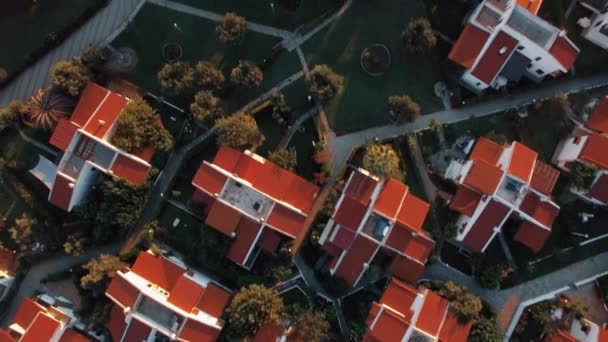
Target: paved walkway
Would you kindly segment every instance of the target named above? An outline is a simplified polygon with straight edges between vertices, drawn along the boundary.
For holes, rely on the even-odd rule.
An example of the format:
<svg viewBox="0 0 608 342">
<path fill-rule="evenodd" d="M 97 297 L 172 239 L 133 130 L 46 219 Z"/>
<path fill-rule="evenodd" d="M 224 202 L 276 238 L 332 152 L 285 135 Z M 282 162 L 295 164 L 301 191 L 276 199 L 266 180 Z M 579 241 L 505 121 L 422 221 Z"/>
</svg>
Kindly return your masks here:
<svg viewBox="0 0 608 342">
<path fill-rule="evenodd" d="M 110 37 L 114 36 L 123 29 L 134 16 L 145 1 L 141 0 L 112 0 L 110 3 L 60 45 L 51 51 L 22 73 L 0 92 L 0 107 L 7 105 L 13 99 L 25 100 L 34 95 L 37 90 L 46 84 L 50 68 L 58 61 L 79 55 L 84 47 L 89 44 L 98 45 L 103 44 Z M 8 34 L 18 34 L 18 32 L 13 32 Z"/>
<path fill-rule="evenodd" d="M 296 132 L 303 123 L 309 119 L 314 117 L 318 113 L 318 109 L 315 105 L 315 107 L 311 109 L 299 117 L 294 123 L 289 126 L 288 130 L 282 139 L 277 148 L 285 148 L 288 146 Z"/>
<path fill-rule="evenodd" d="M 236 112 L 241 112 L 248 113 L 249 111 L 263 102 L 269 99 L 276 93 L 280 91 L 294 82 L 298 80 L 304 76 L 304 71 L 299 71 L 275 86 L 266 92 L 244 106 Z"/>
</svg>

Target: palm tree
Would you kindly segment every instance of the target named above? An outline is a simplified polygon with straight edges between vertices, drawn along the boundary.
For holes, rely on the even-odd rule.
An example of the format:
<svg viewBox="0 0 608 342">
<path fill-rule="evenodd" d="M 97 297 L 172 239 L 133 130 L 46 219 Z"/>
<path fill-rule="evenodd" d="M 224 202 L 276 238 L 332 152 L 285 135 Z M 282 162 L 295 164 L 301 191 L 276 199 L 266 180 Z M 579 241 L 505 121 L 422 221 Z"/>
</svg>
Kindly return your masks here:
<svg viewBox="0 0 608 342">
<path fill-rule="evenodd" d="M 29 113 L 24 115 L 23 122 L 30 126 L 47 130 L 54 128 L 54 127 L 61 118 L 68 118 L 74 107 L 74 102 L 69 98 L 55 91 L 51 88 L 46 88 L 44 89 L 40 89 L 30 100 L 29 106 L 30 108 Z"/>
</svg>

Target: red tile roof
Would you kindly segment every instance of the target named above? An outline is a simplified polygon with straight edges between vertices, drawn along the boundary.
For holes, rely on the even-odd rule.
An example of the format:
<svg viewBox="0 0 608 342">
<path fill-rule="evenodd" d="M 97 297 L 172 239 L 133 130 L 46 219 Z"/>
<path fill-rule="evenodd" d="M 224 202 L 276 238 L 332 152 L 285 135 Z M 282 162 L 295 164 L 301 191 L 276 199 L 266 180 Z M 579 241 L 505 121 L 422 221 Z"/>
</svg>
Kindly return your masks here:
<svg viewBox="0 0 608 342">
<path fill-rule="evenodd" d="M 16 340 L 6 331 L 2 329 L 0 329 L 0 342 L 16 342 Z"/>
<path fill-rule="evenodd" d="M 209 283 L 207 287 L 203 293 L 199 303 L 197 307 L 202 311 L 214 317 L 221 317 L 223 313 L 225 308 L 230 300 L 231 294 L 213 283 Z"/>
<path fill-rule="evenodd" d="M 242 264 L 245 263 L 247 255 L 251 249 L 252 245 L 255 243 L 262 224 L 257 223 L 246 217 L 243 217 L 238 224 L 236 231 L 236 236 L 227 255 L 228 258 L 238 264 Z"/>
<path fill-rule="evenodd" d="M 281 235 L 275 231 L 271 229 L 264 229 L 260 238 L 258 244 L 263 250 L 269 253 L 275 253 L 279 246 L 281 241 Z"/>
<path fill-rule="evenodd" d="M 83 128 L 89 133 L 99 138 L 104 138 L 105 136 L 113 125 L 128 102 L 126 98 L 116 93 L 111 92 L 100 105 Z"/>
<path fill-rule="evenodd" d="M 439 336 L 439 342 L 467 342 L 469 333 L 472 327 L 474 322 L 470 321 L 465 324 L 463 324 L 459 321 L 458 317 L 452 310 L 448 310 L 448 313 L 441 328 Z"/>
<path fill-rule="evenodd" d="M 61 118 L 53 131 L 53 133 L 49 141 L 50 144 L 56 147 L 62 151 L 66 150 L 78 128 L 78 126 L 71 122 L 65 119 Z"/>
<path fill-rule="evenodd" d="M 560 210 L 550 202 L 546 201 L 542 201 L 540 197 L 532 192 L 528 192 L 520 205 L 520 210 L 533 218 L 540 223 L 547 227 L 551 227 L 555 219 L 558 215 Z"/>
<path fill-rule="evenodd" d="M 75 329 L 66 329 L 63 334 L 59 340 L 59 342 L 87 342 L 91 341 L 90 339 L 74 330 Z"/>
<path fill-rule="evenodd" d="M 475 252 L 482 252 L 487 243 L 494 236 L 494 228 L 500 225 L 509 212 L 509 208 L 502 204 L 493 200 L 491 200 L 485 208 L 463 240 L 464 244 L 468 246 Z"/>
<path fill-rule="evenodd" d="M 353 172 L 352 177 L 346 186 L 344 193 L 349 196 L 366 206 L 368 205 L 371 198 L 373 192 L 377 185 L 379 181 L 358 171 L 357 172 Z"/>
<path fill-rule="evenodd" d="M 385 305 L 402 314 L 407 321 L 411 320 L 413 316 L 412 306 L 418 295 L 418 291 L 410 286 L 396 279 L 392 278 L 386 288 L 380 300 L 380 304 Z"/>
<path fill-rule="evenodd" d="M 425 263 L 429 255 L 433 250 L 435 243 L 434 241 L 419 234 L 414 235 L 411 231 L 397 224 L 396 224 L 391 231 L 385 244 L 406 255 L 423 263 Z"/>
<path fill-rule="evenodd" d="M 50 341 L 52 337 L 55 333 L 61 326 L 60 322 L 44 314 L 39 313 L 26 331 L 21 338 L 19 342 L 31 342 Z"/>
<path fill-rule="evenodd" d="M 508 34 L 502 31 L 497 34 L 492 42 L 473 71 L 472 74 L 477 78 L 487 84 L 491 84 L 502 68 L 517 45 L 518 41 Z M 500 51 L 506 49 L 505 51 Z"/>
<path fill-rule="evenodd" d="M 154 145 L 148 145 L 139 151 L 131 153 L 134 155 L 143 160 L 149 163 L 154 155 L 156 151 L 156 149 Z"/>
<path fill-rule="evenodd" d="M 538 154 L 529 148 L 522 144 L 518 142 L 514 142 L 513 145 L 511 157 L 507 171 L 510 175 L 514 176 L 527 183 L 530 181 L 535 164 Z"/>
<path fill-rule="evenodd" d="M 568 333 L 563 331 L 560 329 L 555 333 L 549 334 L 544 338 L 544 342 L 577 342 L 577 340 L 572 336 Z"/>
<path fill-rule="evenodd" d="M 389 267 L 389 272 L 399 279 L 407 282 L 411 284 L 416 284 L 419 279 L 424 271 L 425 267 L 424 264 L 409 258 L 398 255 L 393 258 L 393 260 Z"/>
<path fill-rule="evenodd" d="M 214 202 L 208 214 L 206 219 L 205 224 L 211 227 L 228 236 L 231 236 L 236 229 L 243 216 L 238 210 L 233 208 L 229 205 L 222 202 L 218 200 Z"/>
<path fill-rule="evenodd" d="M 503 174 L 502 170 L 483 161 L 479 160 L 474 160 L 472 165 L 463 182 L 466 185 L 482 193 L 490 195 L 494 193 L 499 184 Z"/>
<path fill-rule="evenodd" d="M 450 208 L 462 214 L 472 217 L 481 200 L 482 196 L 481 194 L 467 187 L 463 186 L 458 186 L 457 192 L 451 200 L 450 203 Z"/>
<path fill-rule="evenodd" d="M 295 238 L 300 235 L 301 232 L 304 228 L 306 217 L 282 205 L 277 203 L 271 212 L 270 216 L 268 217 L 267 224 L 285 235 L 290 237 Z"/>
<path fill-rule="evenodd" d="M 390 178 L 385 183 L 374 205 L 374 210 L 388 218 L 394 218 L 397 214 L 401 206 L 404 197 L 408 191 L 408 187 L 402 183 Z"/>
<path fill-rule="evenodd" d="M 365 215 L 367 210 L 367 206 L 349 196 L 344 196 L 337 209 L 333 217 L 334 221 L 341 225 L 349 228 L 356 231 L 360 225 Z"/>
<path fill-rule="evenodd" d="M 179 277 L 186 272 L 186 269 L 161 256 L 156 257 L 146 252 L 140 252 L 140 253 L 133 266 L 131 271 L 168 292 L 174 287 Z"/>
<path fill-rule="evenodd" d="M 489 33 L 469 23 L 467 23 L 451 51 L 448 56 L 450 60 L 468 69 L 472 68 L 474 64 L 486 43 L 489 37 Z"/>
<path fill-rule="evenodd" d="M 114 175 L 131 183 L 135 185 L 140 185 L 144 183 L 151 167 L 141 162 L 123 155 L 119 154 L 112 165 L 111 170 L 114 174 Z"/>
<path fill-rule="evenodd" d="M 549 52 L 566 70 L 570 70 L 573 66 L 580 52 L 573 43 L 569 41 L 567 37 L 563 36 L 556 37 L 556 39 L 549 51 Z"/>
<path fill-rule="evenodd" d="M 57 172 L 53 187 L 51 190 L 51 194 L 49 200 L 49 202 L 58 207 L 65 210 L 68 210 L 73 191 L 73 187 L 72 189 L 69 184 L 73 182 L 65 176 Z"/>
<path fill-rule="evenodd" d="M 212 163 L 216 165 L 230 173 L 233 173 L 243 153 L 237 150 L 236 150 L 224 145 L 225 146 L 221 146 L 216 154 Z"/>
<path fill-rule="evenodd" d="M 422 307 L 416 321 L 416 328 L 432 336 L 438 336 L 442 324 L 449 305 L 448 301 L 430 290 L 426 290 L 426 293 Z"/>
<path fill-rule="evenodd" d="M 589 128 L 602 133 L 608 133 L 608 96 L 602 97 L 587 121 L 585 125 Z"/>
<path fill-rule="evenodd" d="M 17 324 L 25 330 L 35 318 L 38 313 L 46 312 L 45 308 L 28 297 L 26 297 L 22 302 L 13 319 L 13 324 Z"/>
<path fill-rule="evenodd" d="M 300 177 L 294 177 L 292 180 L 290 185 L 281 200 L 300 210 L 304 213 L 308 214 L 311 210 L 315 202 L 316 197 L 320 191 L 317 186 Z"/>
<path fill-rule="evenodd" d="M 192 181 L 192 184 L 212 195 L 220 193 L 222 189 L 225 184 L 228 177 L 223 174 L 207 164 L 204 161 L 200 166 Z"/>
<path fill-rule="evenodd" d="M 343 250 L 350 248 L 351 245 L 355 238 L 356 234 L 355 232 L 349 229 L 344 227 L 339 227 L 337 232 L 331 243 L 336 246 Z"/>
<path fill-rule="evenodd" d="M 252 342 L 269 342 L 278 341 L 285 333 L 285 329 L 281 324 L 277 324 L 273 322 L 265 322 L 258 330 Z"/>
<path fill-rule="evenodd" d="M 533 252 L 538 253 L 542 248 L 546 240 L 552 232 L 550 230 L 544 229 L 529 221 L 523 221 L 515 235 L 514 240 L 519 242 L 525 245 L 533 251 Z"/>
<path fill-rule="evenodd" d="M 148 326 L 137 319 L 132 318 L 123 339 L 125 341 L 146 341 L 152 329 Z"/>
<path fill-rule="evenodd" d="M 71 121 L 80 127 L 84 126 L 104 100 L 109 93 L 108 90 L 90 81 L 81 93 L 79 100 L 70 118 Z"/>
<path fill-rule="evenodd" d="M 421 230 L 429 210 L 430 210 L 430 205 L 426 202 L 408 192 L 402 203 L 401 208 L 397 216 L 397 222 L 398 222 L 406 227 L 420 233 Z"/>
<path fill-rule="evenodd" d="M 118 305 L 113 305 L 111 310 L 109 319 L 106 325 L 112 337 L 112 341 L 120 341 L 124 333 L 126 326 L 125 317 L 122 309 Z"/>
<path fill-rule="evenodd" d="M 197 283 L 182 275 L 182 276 L 178 278 L 167 299 L 167 301 L 178 307 L 186 312 L 190 313 L 197 304 L 202 294 L 205 290 L 205 288 Z"/>
<path fill-rule="evenodd" d="M 384 310 L 381 311 L 374 324 L 363 341 L 369 341 L 396 342 L 401 341 L 410 326 L 409 322 L 402 317 L 390 310 Z"/>
<path fill-rule="evenodd" d="M 517 0 L 518 5 L 526 9 L 532 13 L 537 14 L 543 2 L 543 0 Z"/>
<path fill-rule="evenodd" d="M 539 192 L 548 196 L 551 196 L 554 187 L 559 177 L 560 173 L 558 170 L 543 162 L 541 160 L 537 160 L 535 166 L 530 183 L 530 186 L 535 190 Z"/>
<path fill-rule="evenodd" d="M 210 326 L 188 318 L 179 336 L 180 341 L 199 342 L 213 342 L 217 341 L 220 333 L 221 329 L 216 327 Z"/>
<path fill-rule="evenodd" d="M 603 203 L 608 203 L 608 174 L 602 174 L 596 181 L 593 185 L 591 189 L 588 193 L 587 196 L 595 199 Z"/>
<path fill-rule="evenodd" d="M 119 304 L 123 307 L 128 307 L 133 308 L 134 305 L 140 293 L 139 290 L 130 283 L 118 273 L 113 277 L 113 278 L 106 292 L 107 295 L 111 297 Z"/>
<path fill-rule="evenodd" d="M 378 244 L 370 239 L 359 234 L 355 239 L 351 248 L 347 251 L 345 256 L 336 271 L 335 275 L 342 278 L 351 286 L 353 286 L 364 271 L 363 264 L 370 262 L 378 247 Z"/>
<path fill-rule="evenodd" d="M 583 160 L 593 164 L 603 169 L 608 169 L 608 153 L 605 152 L 608 151 L 608 137 L 595 133 L 590 134 L 587 142 L 581 152 L 579 158 Z"/>
<path fill-rule="evenodd" d="M 480 137 L 477 141 L 473 150 L 470 155 L 469 160 L 480 160 L 485 162 L 491 165 L 496 166 L 503 152 L 504 148 L 500 145 L 489 139 L 482 137 Z"/>
</svg>

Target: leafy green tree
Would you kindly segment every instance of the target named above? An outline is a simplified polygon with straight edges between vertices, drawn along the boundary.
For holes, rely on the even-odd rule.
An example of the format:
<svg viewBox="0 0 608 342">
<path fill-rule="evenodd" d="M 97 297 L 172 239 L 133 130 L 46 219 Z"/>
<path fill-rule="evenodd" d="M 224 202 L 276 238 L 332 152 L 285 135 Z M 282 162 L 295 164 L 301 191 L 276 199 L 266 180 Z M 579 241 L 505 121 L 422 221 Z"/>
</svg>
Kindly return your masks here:
<svg viewBox="0 0 608 342">
<path fill-rule="evenodd" d="M 485 136 L 486 138 L 495 142 L 502 145 L 503 144 L 505 144 L 509 142 L 509 140 L 506 135 L 499 133 L 498 133 L 494 130 L 491 131 L 485 134 Z"/>
<path fill-rule="evenodd" d="M 307 77 L 307 79 L 310 84 L 310 92 L 320 103 L 327 103 L 332 98 L 343 90 L 344 84 L 344 77 L 337 74 L 327 65 L 316 65 L 311 71 Z"/>
<path fill-rule="evenodd" d="M 163 67 L 159 72 L 157 76 L 161 92 L 166 95 L 172 97 L 177 97 L 190 98 L 194 92 L 195 80 L 194 69 L 187 63 L 183 62 L 167 63 Z"/>
<path fill-rule="evenodd" d="M 286 149 L 281 147 L 269 154 L 269 160 L 281 167 L 285 169 L 294 172 L 297 165 L 297 156 L 295 148 Z"/>
<path fill-rule="evenodd" d="M 116 130 L 111 140 L 112 144 L 130 153 L 135 153 L 151 145 L 160 150 L 165 151 L 169 151 L 173 146 L 173 138 L 163 125 L 159 115 L 142 97 L 136 97 L 127 104 L 118 118 L 116 125 Z"/>
<path fill-rule="evenodd" d="M 263 73 L 261 69 L 250 61 L 239 61 L 238 65 L 232 69 L 231 74 L 231 79 L 235 84 L 240 85 L 251 88 L 252 87 L 258 86 L 262 83 L 263 79 Z"/>
<path fill-rule="evenodd" d="M 284 306 L 283 301 L 276 290 L 267 288 L 262 285 L 253 284 L 242 288 L 234 297 L 227 310 L 228 321 L 233 332 L 242 337 L 249 337 L 254 336 L 263 323 L 268 322 L 279 324 L 284 311 Z"/>
<path fill-rule="evenodd" d="M 411 122 L 417 119 L 421 114 L 421 110 L 420 106 L 407 95 L 401 96 L 390 96 L 387 101 L 388 108 L 391 115 L 402 119 L 407 122 Z"/>
<path fill-rule="evenodd" d="M 245 37 L 247 33 L 247 24 L 245 18 L 236 14 L 237 13 L 229 12 L 224 15 L 224 16 L 216 28 L 216 32 L 220 41 L 224 44 L 237 44 L 241 42 Z"/>
<path fill-rule="evenodd" d="M 272 95 L 271 100 L 272 108 L 273 110 L 272 115 L 275 120 L 278 124 L 284 126 L 287 122 L 287 116 L 291 109 L 288 107 L 286 99 L 284 94 L 280 92 L 276 92 L 276 93 Z"/>
<path fill-rule="evenodd" d="M 431 131 L 437 135 L 441 135 L 443 131 L 443 125 L 439 120 L 435 119 L 431 119 L 429 123 L 429 127 Z"/>
<path fill-rule="evenodd" d="M 595 179 L 597 171 L 596 169 L 592 167 L 577 161 L 572 165 L 571 170 L 571 174 L 573 182 L 576 188 L 585 191 L 590 189 Z"/>
<path fill-rule="evenodd" d="M 23 212 L 21 216 L 15 219 L 14 225 L 9 230 L 11 238 L 15 243 L 19 245 L 21 250 L 24 251 L 27 249 L 27 244 L 32 236 L 33 226 L 35 222 L 30 216 Z"/>
<path fill-rule="evenodd" d="M 501 285 L 505 274 L 506 268 L 503 264 L 497 263 L 488 265 L 484 265 L 478 277 L 478 281 L 481 286 L 485 288 L 492 289 L 498 289 Z"/>
<path fill-rule="evenodd" d="M 204 90 L 196 94 L 194 102 L 191 104 L 190 109 L 194 117 L 198 120 L 203 122 L 208 121 L 212 121 L 217 118 L 224 114 L 223 110 L 221 106 L 221 101 L 218 97 L 214 96 L 212 92 Z"/>
<path fill-rule="evenodd" d="M 450 303 L 450 307 L 455 310 L 460 321 L 464 323 L 469 321 L 478 319 L 482 308 L 482 303 L 480 299 L 474 295 L 465 287 L 449 281 L 442 284 L 442 285 L 437 292 L 441 296 L 447 299 Z"/>
<path fill-rule="evenodd" d="M 118 271 L 123 271 L 126 269 L 126 265 L 122 262 L 118 256 L 103 254 L 93 259 L 81 267 L 87 271 L 85 275 L 80 278 L 80 285 L 84 288 L 90 290 L 94 293 L 94 297 L 100 295 L 109 284 L 110 281 Z"/>
<path fill-rule="evenodd" d="M 401 181 L 404 177 L 404 172 L 402 172 L 400 165 L 400 160 L 398 155 L 391 145 L 374 143 L 368 146 L 363 158 L 363 168 L 376 176 L 383 178 L 387 178 L 391 177 Z"/>
<path fill-rule="evenodd" d="M 104 66 L 108 61 L 110 57 L 110 51 L 106 48 L 100 48 L 96 46 L 89 44 L 84 49 L 81 58 L 83 64 L 89 67 L 94 68 L 100 68 Z"/>
<path fill-rule="evenodd" d="M 20 118 L 28 114 L 30 110 L 28 105 L 22 101 L 18 100 L 13 100 L 5 107 L 0 109 L 0 130 L 2 130 L 19 122 Z"/>
<path fill-rule="evenodd" d="M 412 18 L 405 27 L 402 33 L 402 39 L 405 46 L 408 51 L 414 53 L 424 53 L 433 49 L 437 43 L 437 38 L 428 19 L 424 18 Z"/>
<path fill-rule="evenodd" d="M 294 327 L 299 337 L 301 337 L 302 341 L 314 342 L 318 342 L 322 340 L 322 338 L 326 336 L 330 328 L 330 323 L 326 320 L 324 312 L 315 311 L 308 309 L 310 310 L 303 310 L 295 315 L 294 320 Z"/>
<path fill-rule="evenodd" d="M 226 80 L 224 75 L 221 70 L 216 67 L 211 63 L 206 61 L 199 61 L 196 65 L 194 69 L 195 80 L 196 86 L 200 89 L 214 91 L 220 90 L 223 86 Z"/>
<path fill-rule="evenodd" d="M 474 323 L 469 338 L 469 342 L 498 342 L 502 341 L 503 336 L 499 327 L 495 319 L 481 318 Z"/>
<path fill-rule="evenodd" d="M 215 123 L 215 127 L 217 134 L 217 141 L 219 145 L 225 145 L 239 149 L 245 149 L 252 146 L 261 144 L 266 139 L 260 131 L 254 118 L 250 115 L 243 113 L 238 113 L 231 116 L 219 118 Z"/>
<path fill-rule="evenodd" d="M 72 59 L 59 61 L 51 68 L 50 77 L 50 82 L 54 88 L 59 90 L 71 96 L 75 97 L 79 96 L 89 80 L 88 70 L 79 57 L 73 57 Z"/>
<path fill-rule="evenodd" d="M 65 253 L 69 255 L 73 255 L 77 256 L 81 254 L 83 249 L 83 241 L 73 235 L 69 235 L 67 239 L 63 245 L 64 251 Z"/>
</svg>

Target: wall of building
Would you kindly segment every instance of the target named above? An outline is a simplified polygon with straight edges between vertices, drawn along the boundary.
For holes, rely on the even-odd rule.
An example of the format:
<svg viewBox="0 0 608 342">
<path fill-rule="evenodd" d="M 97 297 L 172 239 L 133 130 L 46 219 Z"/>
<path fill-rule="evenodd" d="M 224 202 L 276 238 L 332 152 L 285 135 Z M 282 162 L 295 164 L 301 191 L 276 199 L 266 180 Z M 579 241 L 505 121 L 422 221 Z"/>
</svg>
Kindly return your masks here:
<svg viewBox="0 0 608 342">
<path fill-rule="evenodd" d="M 77 178 L 77 184 L 76 182 L 68 210 L 69 212 L 76 206 L 84 202 L 87 195 L 92 189 L 93 186 L 97 183 L 99 178 L 100 172 L 95 168 L 88 162 L 83 166 L 78 179 Z"/>
<path fill-rule="evenodd" d="M 596 15 L 592 18 L 591 26 L 583 32 L 583 36 L 588 40 L 604 49 L 608 49 L 608 36 L 600 32 L 601 28 L 608 24 L 608 11 L 607 13 Z"/>
</svg>

